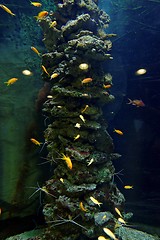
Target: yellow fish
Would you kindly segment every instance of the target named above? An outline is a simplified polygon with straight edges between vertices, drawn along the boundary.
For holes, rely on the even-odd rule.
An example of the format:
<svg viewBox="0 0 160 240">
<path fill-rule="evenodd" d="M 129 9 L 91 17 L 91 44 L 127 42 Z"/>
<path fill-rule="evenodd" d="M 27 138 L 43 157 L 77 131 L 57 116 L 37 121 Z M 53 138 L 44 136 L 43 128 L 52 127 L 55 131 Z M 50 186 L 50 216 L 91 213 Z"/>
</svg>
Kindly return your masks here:
<svg viewBox="0 0 160 240">
<path fill-rule="evenodd" d="M 81 81 L 83 85 L 84 84 L 94 81 L 93 80 L 92 78 L 91 78 L 86 78 Z"/>
<path fill-rule="evenodd" d="M 56 23 L 58 22 L 54 21 L 50 24 L 50 28 L 52 28 L 53 26 L 53 28 L 58 24 Z"/>
<path fill-rule="evenodd" d="M 60 178 L 60 180 L 63 184 L 64 183 L 64 179 L 62 178 Z"/>
<path fill-rule="evenodd" d="M 123 135 L 123 132 L 121 130 L 115 129 L 114 128 L 114 132 L 115 132 L 120 135 Z"/>
<path fill-rule="evenodd" d="M 37 140 L 33 138 L 29 139 L 32 140 L 30 141 L 36 145 L 40 146 L 42 143 L 41 143 Z"/>
<path fill-rule="evenodd" d="M 42 69 L 50 78 L 50 75 L 46 69 L 44 65 L 42 65 Z"/>
<path fill-rule="evenodd" d="M 122 224 L 126 224 L 125 220 L 122 218 L 118 218 L 118 221 Z"/>
<path fill-rule="evenodd" d="M 86 161 L 88 162 L 87 166 L 89 166 L 94 162 L 94 158 L 91 158 L 90 161 Z"/>
<path fill-rule="evenodd" d="M 38 48 L 36 48 L 32 46 L 31 45 L 31 50 L 33 50 L 36 54 L 40 56 L 41 55 L 39 51 L 36 49 Z"/>
<path fill-rule="evenodd" d="M 87 110 L 87 109 L 89 106 L 90 105 L 85 105 L 85 108 L 80 112 L 83 113 Z"/>
<path fill-rule="evenodd" d="M 129 185 L 125 185 L 124 188 L 127 189 L 133 189 L 133 186 Z"/>
<path fill-rule="evenodd" d="M 6 82 L 3 83 L 7 84 L 7 86 L 14 84 L 18 79 L 19 78 L 12 78 L 10 79 Z"/>
<path fill-rule="evenodd" d="M 107 228 L 103 228 L 104 232 L 111 238 L 114 240 L 118 240 L 115 235 L 111 230 Z"/>
<path fill-rule="evenodd" d="M 54 73 L 51 75 L 51 79 L 53 79 L 59 76 L 59 74 L 58 73 Z"/>
<path fill-rule="evenodd" d="M 64 160 L 65 160 L 66 164 L 67 164 L 68 168 L 72 170 L 72 162 L 69 156 L 66 156 L 66 155 L 62 153 L 62 155 L 61 159 Z"/>
<path fill-rule="evenodd" d="M 84 123 L 85 123 L 85 119 L 84 119 L 83 115 L 79 115 L 79 116 Z"/>
<path fill-rule="evenodd" d="M 48 15 L 48 12 L 46 11 L 42 11 L 40 12 L 39 12 L 37 16 L 34 17 L 38 20 L 40 20 L 44 18 Z"/>
<path fill-rule="evenodd" d="M 100 236 L 99 235 L 98 240 L 109 240 L 104 237 L 104 236 Z"/>
<path fill-rule="evenodd" d="M 32 5 L 36 7 L 41 7 L 43 5 L 41 3 L 37 2 L 30 2 L 31 4 Z"/>
<path fill-rule="evenodd" d="M 80 134 L 79 134 L 73 138 L 75 139 L 73 140 L 76 140 L 80 138 Z"/>
<path fill-rule="evenodd" d="M 121 217 L 122 217 L 122 215 L 119 209 L 115 207 L 115 210 L 117 214 Z"/>
<path fill-rule="evenodd" d="M 9 8 L 2 4 L 0 4 L 0 7 L 8 13 L 13 16 L 16 16 Z"/>
<path fill-rule="evenodd" d="M 79 128 L 82 126 L 78 123 L 76 123 L 74 127 Z"/>
<path fill-rule="evenodd" d="M 93 197 L 91 195 L 90 199 L 92 202 L 100 207 L 100 206 L 102 203 L 97 200 Z"/>
</svg>

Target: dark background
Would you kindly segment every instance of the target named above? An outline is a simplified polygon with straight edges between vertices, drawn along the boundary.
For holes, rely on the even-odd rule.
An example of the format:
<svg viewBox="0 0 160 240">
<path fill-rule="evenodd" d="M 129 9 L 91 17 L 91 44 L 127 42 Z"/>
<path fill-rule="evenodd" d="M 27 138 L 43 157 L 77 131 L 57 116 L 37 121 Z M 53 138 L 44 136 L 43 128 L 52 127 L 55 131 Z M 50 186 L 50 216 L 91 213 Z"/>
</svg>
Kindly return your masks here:
<svg viewBox="0 0 160 240">
<path fill-rule="evenodd" d="M 126 198 L 126 210 L 131 210 L 134 214 L 132 220 L 135 221 L 160 226 L 160 209 L 159 205 L 160 199 L 160 20 L 159 16 L 160 8 L 160 1 L 140 1 L 103 1 L 101 5 L 111 17 L 111 22 L 109 27 L 106 31 L 109 33 L 116 33 L 117 37 L 112 39 L 113 45 L 111 52 L 113 59 L 108 68 L 113 76 L 113 87 L 111 91 L 115 97 L 115 103 L 104 109 L 106 116 L 109 121 L 109 132 L 114 140 L 115 146 L 115 150 L 122 155 L 121 159 L 115 162 L 116 172 L 123 170 L 121 177 L 125 185 L 134 185 L 133 190 L 125 190 L 122 183 L 117 178 L 116 182 Z M 137 107 L 127 104 L 128 98 L 132 99 L 141 99 L 145 103 L 145 107 Z M 145 68 L 147 73 L 140 76 L 135 75 L 136 69 Z M 114 128 L 120 129 L 125 133 L 122 137 L 112 132 Z"/>
</svg>

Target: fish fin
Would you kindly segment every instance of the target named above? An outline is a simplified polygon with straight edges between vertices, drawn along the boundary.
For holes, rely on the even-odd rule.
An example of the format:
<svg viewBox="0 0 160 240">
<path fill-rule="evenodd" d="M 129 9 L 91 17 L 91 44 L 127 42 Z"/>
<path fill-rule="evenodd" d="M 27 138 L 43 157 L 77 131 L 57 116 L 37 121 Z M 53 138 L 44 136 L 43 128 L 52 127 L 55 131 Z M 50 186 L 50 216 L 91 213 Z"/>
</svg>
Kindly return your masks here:
<svg viewBox="0 0 160 240">
<path fill-rule="evenodd" d="M 129 102 L 126 104 L 132 104 L 132 100 L 129 98 L 128 97 Z"/>
</svg>

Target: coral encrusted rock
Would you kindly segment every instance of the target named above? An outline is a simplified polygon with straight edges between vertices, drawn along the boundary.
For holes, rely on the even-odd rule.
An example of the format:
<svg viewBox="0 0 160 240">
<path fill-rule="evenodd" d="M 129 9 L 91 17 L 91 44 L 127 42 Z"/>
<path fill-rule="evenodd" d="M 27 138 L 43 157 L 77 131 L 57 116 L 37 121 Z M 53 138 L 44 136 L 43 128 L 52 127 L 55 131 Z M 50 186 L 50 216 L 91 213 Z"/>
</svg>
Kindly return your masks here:
<svg viewBox="0 0 160 240">
<path fill-rule="evenodd" d="M 103 227 L 107 226 L 114 230 L 117 221 L 117 214 L 114 207 L 116 207 L 123 211 L 124 197 L 117 188 L 114 182 L 114 177 L 115 171 L 112 161 L 120 157 L 119 154 L 114 153 L 114 147 L 112 139 L 107 131 L 107 123 L 103 116 L 103 112 L 102 107 L 115 99 L 108 88 L 112 86 L 112 77 L 103 67 L 105 62 L 112 60 L 110 52 L 111 42 L 104 30 L 108 25 L 110 20 L 108 15 L 103 11 L 98 8 L 96 1 L 88 0 L 66 0 L 62 2 L 54 1 L 57 7 L 56 11 L 39 21 L 44 33 L 44 42 L 48 51 L 42 57 L 42 63 L 48 72 L 43 72 L 43 80 L 49 83 L 51 87 L 49 96 L 44 104 L 43 109 L 49 123 L 44 134 L 48 152 L 47 160 L 54 168 L 53 177 L 47 181 L 44 187 L 46 195 L 46 202 L 43 211 L 47 226 L 43 239 L 58 240 L 98 239 L 96 238 L 103 233 Z M 56 21 L 55 27 L 51 27 L 52 21 Z M 79 67 L 85 62 L 86 69 Z"/>
</svg>

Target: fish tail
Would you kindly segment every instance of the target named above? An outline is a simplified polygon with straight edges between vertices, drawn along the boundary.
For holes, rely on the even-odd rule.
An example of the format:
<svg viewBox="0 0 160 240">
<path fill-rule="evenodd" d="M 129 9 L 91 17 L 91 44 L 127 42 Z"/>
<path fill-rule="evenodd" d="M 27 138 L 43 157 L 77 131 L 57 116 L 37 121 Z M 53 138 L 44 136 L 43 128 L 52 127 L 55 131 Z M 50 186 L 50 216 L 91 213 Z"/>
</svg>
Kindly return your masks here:
<svg viewBox="0 0 160 240">
<path fill-rule="evenodd" d="M 34 16 L 34 19 L 35 17 L 38 22 L 39 18 L 38 16 Z"/>
<path fill-rule="evenodd" d="M 132 100 L 128 98 L 129 102 L 126 104 L 132 104 Z"/>
<path fill-rule="evenodd" d="M 8 86 L 9 86 L 9 83 L 7 82 L 3 82 Z"/>
</svg>

